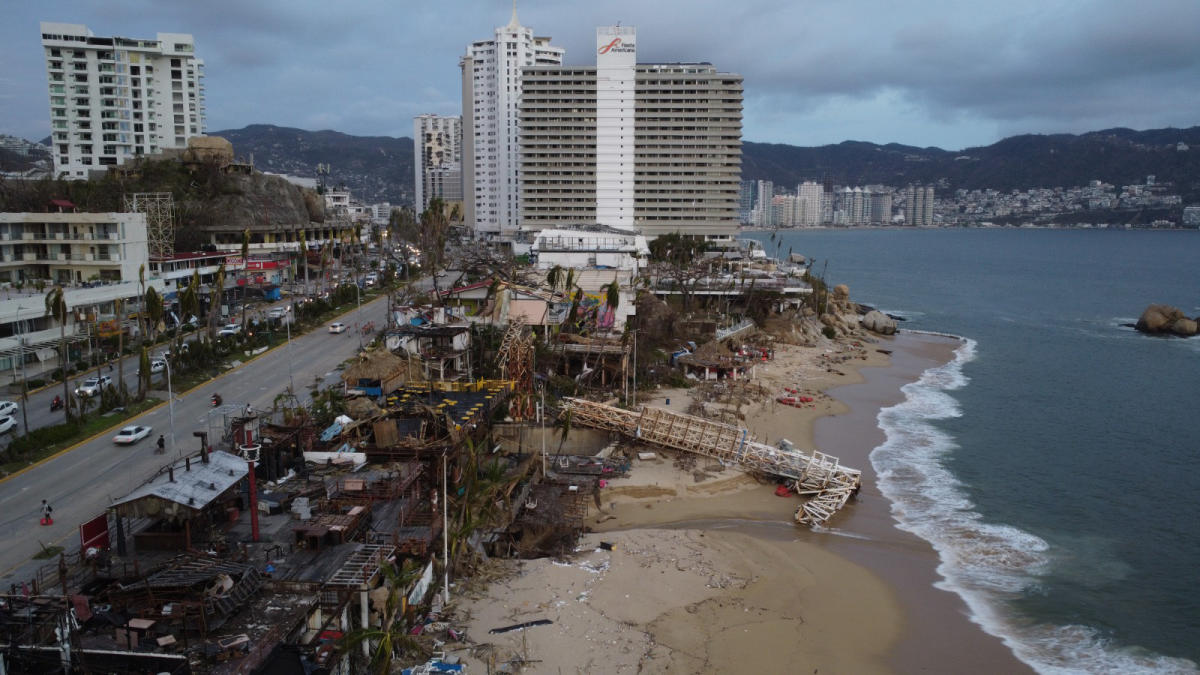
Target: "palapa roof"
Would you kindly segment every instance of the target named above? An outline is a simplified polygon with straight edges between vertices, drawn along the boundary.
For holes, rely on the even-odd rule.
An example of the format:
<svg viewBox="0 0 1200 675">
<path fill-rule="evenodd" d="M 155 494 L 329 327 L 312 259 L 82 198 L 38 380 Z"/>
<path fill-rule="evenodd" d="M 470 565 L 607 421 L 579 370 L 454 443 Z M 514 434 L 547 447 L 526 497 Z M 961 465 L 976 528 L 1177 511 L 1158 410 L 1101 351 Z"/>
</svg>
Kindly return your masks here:
<svg viewBox="0 0 1200 675">
<path fill-rule="evenodd" d="M 342 380 L 353 385 L 361 379 L 373 380 L 386 378 L 405 369 L 406 361 L 385 348 L 379 348 L 373 350 L 360 353 L 358 359 L 345 370 L 342 375 Z"/>
</svg>

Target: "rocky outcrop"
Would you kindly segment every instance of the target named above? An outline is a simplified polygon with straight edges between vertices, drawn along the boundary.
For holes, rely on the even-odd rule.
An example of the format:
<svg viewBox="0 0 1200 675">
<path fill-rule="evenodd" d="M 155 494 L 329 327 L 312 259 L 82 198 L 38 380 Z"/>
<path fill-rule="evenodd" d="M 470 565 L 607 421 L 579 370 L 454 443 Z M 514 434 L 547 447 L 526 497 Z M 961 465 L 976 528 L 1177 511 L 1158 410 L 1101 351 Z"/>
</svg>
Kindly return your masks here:
<svg viewBox="0 0 1200 675">
<path fill-rule="evenodd" d="M 897 325 L 896 321 L 885 314 L 876 310 L 872 310 L 864 316 L 861 323 L 863 327 L 873 332 L 885 335 L 892 335 L 896 333 L 897 329 Z"/>
<path fill-rule="evenodd" d="M 1151 304 L 1144 311 L 1134 327 L 1139 331 L 1150 334 L 1163 334 L 1187 337 L 1193 336 L 1200 332 L 1200 316 L 1194 319 L 1186 317 L 1180 309 L 1169 305 L 1157 304 Z"/>
</svg>

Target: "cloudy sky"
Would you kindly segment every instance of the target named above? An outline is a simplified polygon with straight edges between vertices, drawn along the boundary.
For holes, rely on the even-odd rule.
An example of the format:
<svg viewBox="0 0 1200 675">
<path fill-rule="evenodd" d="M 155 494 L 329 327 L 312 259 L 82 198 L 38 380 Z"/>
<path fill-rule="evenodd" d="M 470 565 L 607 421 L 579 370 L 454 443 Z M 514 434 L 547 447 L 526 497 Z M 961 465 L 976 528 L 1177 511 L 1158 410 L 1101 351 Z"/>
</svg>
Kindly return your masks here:
<svg viewBox="0 0 1200 675">
<path fill-rule="evenodd" d="M 520 22 L 566 48 L 568 65 L 594 65 L 594 26 L 618 23 L 637 26 L 639 61 L 707 61 L 745 77 L 744 139 L 809 146 L 855 140 L 957 149 L 991 143 L 1017 133 L 1080 132 L 1118 126 L 1140 129 L 1200 125 L 1200 0 L 1024 0 L 943 2 L 939 0 L 607 0 L 519 0 Z M 153 38 L 158 31 L 192 33 L 207 70 L 206 93 L 210 131 L 263 123 L 368 135 L 412 136 L 412 116 L 422 113 L 458 114 L 460 83 L 458 59 L 470 41 L 490 38 L 496 26 L 507 24 L 512 9 L 508 0 L 442 0 L 422 3 L 392 0 L 214 0 L 179 2 L 160 0 L 12 0 L 5 8 L 0 37 L 0 132 L 37 140 L 49 134 L 47 90 L 38 23 L 43 20 L 85 24 L 98 36 Z"/>
</svg>

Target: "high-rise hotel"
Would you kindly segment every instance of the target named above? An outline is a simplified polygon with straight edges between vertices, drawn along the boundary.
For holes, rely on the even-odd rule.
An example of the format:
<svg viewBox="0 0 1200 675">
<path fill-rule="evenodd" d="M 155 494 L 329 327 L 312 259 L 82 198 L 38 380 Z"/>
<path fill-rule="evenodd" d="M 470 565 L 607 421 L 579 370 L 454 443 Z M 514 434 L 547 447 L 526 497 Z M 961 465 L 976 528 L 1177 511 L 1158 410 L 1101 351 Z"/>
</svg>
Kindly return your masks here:
<svg viewBox="0 0 1200 675">
<path fill-rule="evenodd" d="M 188 34 L 158 33 L 155 40 L 95 36 L 85 25 L 43 22 L 40 26 L 48 73 L 52 149 L 55 175 L 70 178 L 86 178 L 89 170 L 120 164 L 130 157 L 186 146 L 188 137 L 205 134 L 204 62 L 196 57 L 193 37 Z"/>
<path fill-rule="evenodd" d="M 676 232 L 714 240 L 731 239 L 738 227 L 741 166 L 742 76 L 721 72 L 708 63 L 639 64 L 636 60 L 636 32 L 632 26 L 599 27 L 596 32 L 596 63 L 595 67 L 525 66 L 520 104 L 520 228 L 538 230 L 550 227 L 599 224 L 624 229 L 635 229 L 649 237 Z"/>
<path fill-rule="evenodd" d="M 459 62 L 462 72 L 462 156 L 465 223 L 474 226 L 477 237 L 510 236 L 518 229 L 520 209 L 520 147 L 519 104 L 522 94 L 522 69 L 537 66 L 555 66 L 562 63 L 564 49 L 550 45 L 550 37 L 536 37 L 530 28 L 519 25 L 515 5 L 509 25 L 496 28 L 493 39 L 473 42 Z"/>
<path fill-rule="evenodd" d="M 432 199 L 439 199 L 448 204 L 461 203 L 463 198 L 462 163 L 462 130 L 460 117 L 425 114 L 414 118 L 414 151 L 415 205 L 418 213 L 424 211 Z"/>
</svg>

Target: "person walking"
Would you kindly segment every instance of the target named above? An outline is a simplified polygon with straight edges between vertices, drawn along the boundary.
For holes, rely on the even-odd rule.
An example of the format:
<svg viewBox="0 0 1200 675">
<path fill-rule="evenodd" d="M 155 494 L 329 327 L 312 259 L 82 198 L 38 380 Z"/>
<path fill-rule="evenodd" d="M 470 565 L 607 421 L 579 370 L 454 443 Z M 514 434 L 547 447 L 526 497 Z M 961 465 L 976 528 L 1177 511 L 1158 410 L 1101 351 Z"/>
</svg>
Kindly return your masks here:
<svg viewBox="0 0 1200 675">
<path fill-rule="evenodd" d="M 48 526 L 53 524 L 52 513 L 52 508 L 44 498 L 42 501 L 42 517 L 40 523 L 44 526 Z"/>
<path fill-rule="evenodd" d="M 156 454 L 163 454 L 165 451 L 165 440 L 164 436 L 160 434 L 160 436 L 157 440 L 156 446 Z"/>
</svg>

